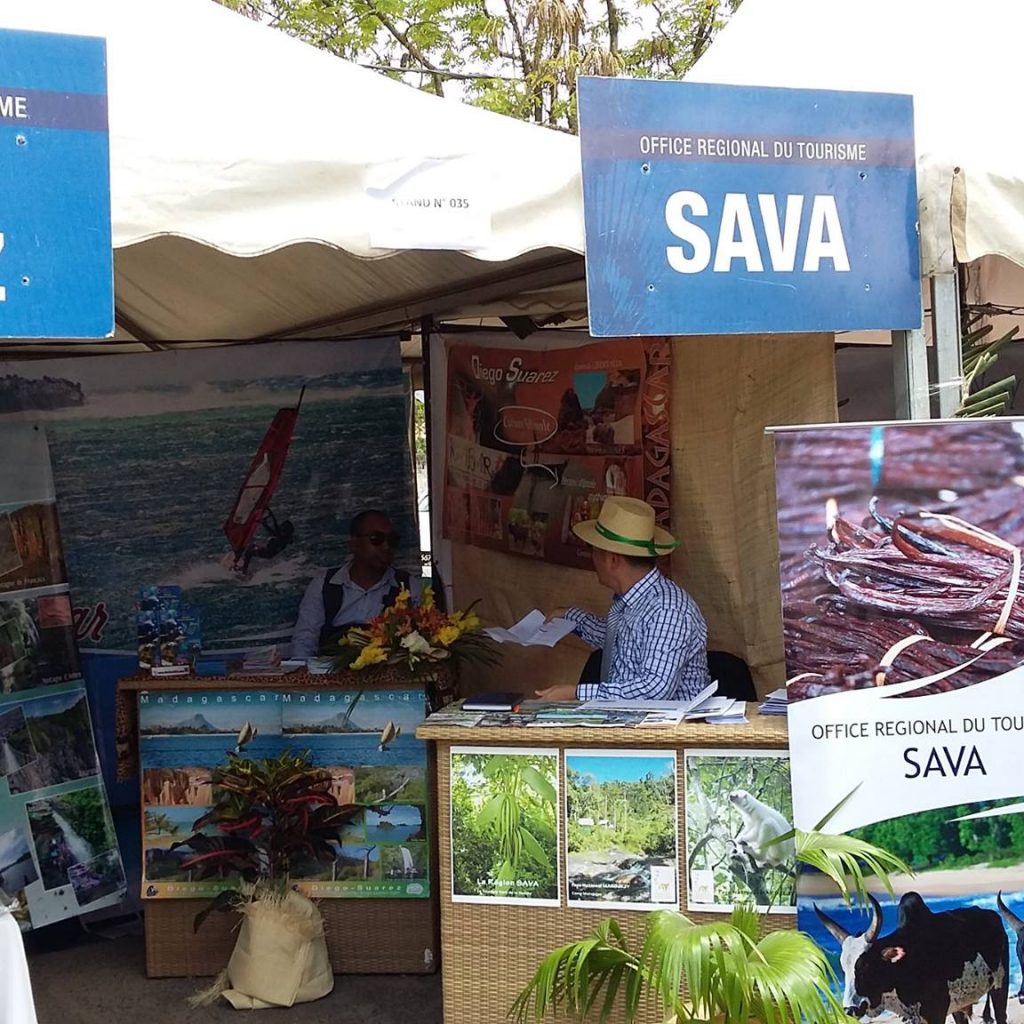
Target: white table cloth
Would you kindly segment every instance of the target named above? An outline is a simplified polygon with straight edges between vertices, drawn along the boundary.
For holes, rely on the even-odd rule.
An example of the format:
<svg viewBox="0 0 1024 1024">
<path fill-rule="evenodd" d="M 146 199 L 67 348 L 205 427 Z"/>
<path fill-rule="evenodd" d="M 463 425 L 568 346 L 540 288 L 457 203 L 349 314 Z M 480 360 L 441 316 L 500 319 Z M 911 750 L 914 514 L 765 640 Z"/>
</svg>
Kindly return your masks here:
<svg viewBox="0 0 1024 1024">
<path fill-rule="evenodd" d="M 16 921 L 4 907 L 0 905 L 0 1024 L 37 1024 L 33 998 L 21 931 Z"/>
</svg>

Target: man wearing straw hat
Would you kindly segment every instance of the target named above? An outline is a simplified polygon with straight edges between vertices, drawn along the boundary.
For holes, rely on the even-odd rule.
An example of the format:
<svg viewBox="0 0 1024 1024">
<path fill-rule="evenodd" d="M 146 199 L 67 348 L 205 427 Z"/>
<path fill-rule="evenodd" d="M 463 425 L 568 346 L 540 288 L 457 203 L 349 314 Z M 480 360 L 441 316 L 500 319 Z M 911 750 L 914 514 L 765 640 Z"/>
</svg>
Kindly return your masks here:
<svg viewBox="0 0 1024 1024">
<path fill-rule="evenodd" d="M 674 550 L 679 542 L 655 524 L 655 511 L 648 503 L 633 498 L 612 496 L 604 501 L 598 518 L 574 525 L 573 532 L 588 544 L 599 582 L 614 592 L 608 615 L 603 618 L 572 607 L 562 615 L 576 624 L 575 631 L 589 646 L 603 651 L 599 682 L 557 685 L 536 692 L 539 697 L 550 700 L 633 699 L 683 700 L 697 695 L 710 681 L 707 663 L 707 627 L 694 599 L 657 569 L 657 558 Z"/>
</svg>

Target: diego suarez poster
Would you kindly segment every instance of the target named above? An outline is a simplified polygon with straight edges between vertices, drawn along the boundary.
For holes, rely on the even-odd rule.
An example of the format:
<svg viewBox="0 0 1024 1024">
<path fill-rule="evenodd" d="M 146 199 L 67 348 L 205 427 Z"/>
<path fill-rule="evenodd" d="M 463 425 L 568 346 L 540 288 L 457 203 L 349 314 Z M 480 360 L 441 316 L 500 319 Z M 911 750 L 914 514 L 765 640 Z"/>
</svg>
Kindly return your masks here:
<svg viewBox="0 0 1024 1024">
<path fill-rule="evenodd" d="M 884 1008 L 939 1024 L 950 1014 L 981 1015 L 988 1001 L 998 1023 L 1024 1021 L 1024 1005 L 1006 997 L 1022 987 L 1017 938 L 1024 930 L 1024 789 L 1019 766 L 1024 720 L 1024 601 L 1020 586 L 1024 521 L 1024 422 L 1002 419 L 795 429 L 775 433 L 794 825 L 809 829 L 842 804 L 826 828 L 866 838 L 905 858 L 915 875 L 894 877 L 894 897 L 874 878 L 867 881 L 875 900 L 866 908 L 849 910 L 820 875 L 803 872 L 798 882 L 799 923 L 829 951 L 840 974 L 845 1006 L 872 1017 Z"/>
<path fill-rule="evenodd" d="M 571 531 L 576 523 L 597 517 L 605 496 L 624 495 L 645 499 L 656 509 L 659 524 L 668 527 L 670 512 L 670 347 L 667 339 L 629 339 L 570 345 L 565 335 L 547 341 L 544 348 L 488 343 L 485 339 L 448 340 L 446 480 L 444 499 L 444 536 L 452 540 L 571 566 L 589 566 L 589 552 Z"/>
<path fill-rule="evenodd" d="M 427 898 L 430 893 L 426 748 L 414 732 L 425 716 L 424 690 L 306 691 L 154 691 L 139 695 L 140 750 L 142 797 L 143 893 L 144 898 L 187 898 L 209 896 L 236 884 L 238 878 L 211 876 L 201 870 L 202 851 L 194 826 L 218 798 L 213 770 L 224 764 L 246 722 L 256 729 L 256 738 L 245 746 L 245 757 L 259 759 L 278 756 L 282 751 L 309 752 L 314 765 L 330 775 L 329 795 L 341 806 L 357 804 L 362 810 L 343 830 L 328 862 L 311 859 L 292 865 L 291 877 L 297 889 L 310 897 Z M 216 839 L 220 832 L 209 825 L 200 834 Z"/>
</svg>

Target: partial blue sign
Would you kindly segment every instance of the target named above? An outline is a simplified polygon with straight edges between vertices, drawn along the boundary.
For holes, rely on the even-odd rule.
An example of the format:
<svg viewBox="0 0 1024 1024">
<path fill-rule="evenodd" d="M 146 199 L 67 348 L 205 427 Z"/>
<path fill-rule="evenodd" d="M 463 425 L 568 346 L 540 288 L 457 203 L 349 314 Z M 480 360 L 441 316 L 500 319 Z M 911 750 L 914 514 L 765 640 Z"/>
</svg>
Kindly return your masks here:
<svg viewBox="0 0 1024 1024">
<path fill-rule="evenodd" d="M 113 334 L 114 318 L 105 43 L 103 39 L 6 30 L 0 30 L 0 183 L 5 201 L 0 206 L 0 337 L 29 338 L 103 338 Z"/>
<path fill-rule="evenodd" d="M 599 337 L 827 331 L 916 328 L 922 322 L 912 97 L 899 95 L 760 88 L 603 78 L 581 78 L 579 93 L 590 333 Z"/>
</svg>

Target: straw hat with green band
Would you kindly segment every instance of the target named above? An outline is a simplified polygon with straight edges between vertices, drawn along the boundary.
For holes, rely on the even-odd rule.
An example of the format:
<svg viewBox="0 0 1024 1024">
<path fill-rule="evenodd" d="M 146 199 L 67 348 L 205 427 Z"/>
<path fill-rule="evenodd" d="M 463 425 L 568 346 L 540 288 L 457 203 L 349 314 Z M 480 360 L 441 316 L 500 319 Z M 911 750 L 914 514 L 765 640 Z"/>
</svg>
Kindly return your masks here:
<svg viewBox="0 0 1024 1024">
<path fill-rule="evenodd" d="M 629 556 L 656 557 L 668 554 L 680 544 L 668 532 L 655 524 L 655 511 L 649 504 L 638 499 L 613 496 L 606 499 L 602 505 L 598 519 L 585 521 L 573 527 L 573 532 L 589 545 L 604 550 Z"/>
</svg>

